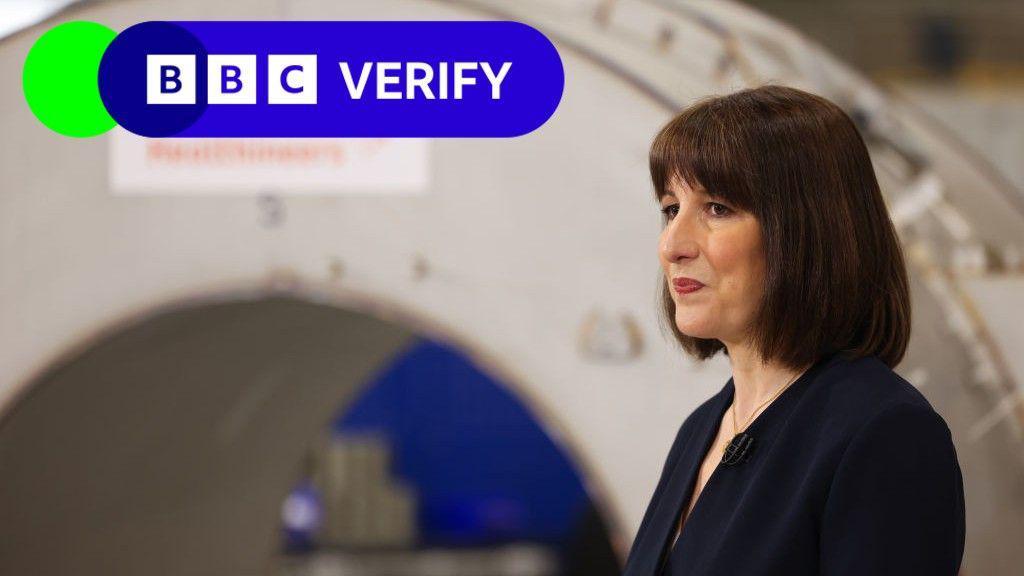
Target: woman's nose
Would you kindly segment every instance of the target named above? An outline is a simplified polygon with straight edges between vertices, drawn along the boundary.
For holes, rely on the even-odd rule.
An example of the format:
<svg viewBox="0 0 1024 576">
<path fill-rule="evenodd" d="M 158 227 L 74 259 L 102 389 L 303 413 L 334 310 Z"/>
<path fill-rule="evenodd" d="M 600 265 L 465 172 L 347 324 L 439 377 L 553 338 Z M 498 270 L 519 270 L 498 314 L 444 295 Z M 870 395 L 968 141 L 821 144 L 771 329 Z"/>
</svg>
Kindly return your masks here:
<svg viewBox="0 0 1024 576">
<path fill-rule="evenodd" d="M 660 250 L 662 258 L 671 262 L 677 262 L 687 259 L 695 258 L 699 253 L 699 244 L 696 239 L 695 230 L 681 212 L 667 226 L 661 238 Z"/>
</svg>

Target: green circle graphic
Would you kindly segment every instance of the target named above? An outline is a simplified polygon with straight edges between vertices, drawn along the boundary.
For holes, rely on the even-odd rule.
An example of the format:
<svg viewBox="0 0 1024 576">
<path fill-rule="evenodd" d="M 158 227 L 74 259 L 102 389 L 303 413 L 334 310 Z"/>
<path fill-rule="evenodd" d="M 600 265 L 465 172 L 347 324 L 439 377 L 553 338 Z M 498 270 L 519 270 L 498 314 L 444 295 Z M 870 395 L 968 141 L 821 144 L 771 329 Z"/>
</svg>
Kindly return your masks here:
<svg viewBox="0 0 1024 576">
<path fill-rule="evenodd" d="M 99 65 L 105 50 L 118 33 L 100 24 L 86 21 L 73 21 L 58 25 L 45 33 L 37 40 L 28 53 L 23 70 L 23 91 L 29 107 L 40 122 L 59 134 L 75 137 L 89 137 L 99 135 L 113 128 L 117 124 L 107 111 L 101 99 L 98 84 Z"/>
</svg>

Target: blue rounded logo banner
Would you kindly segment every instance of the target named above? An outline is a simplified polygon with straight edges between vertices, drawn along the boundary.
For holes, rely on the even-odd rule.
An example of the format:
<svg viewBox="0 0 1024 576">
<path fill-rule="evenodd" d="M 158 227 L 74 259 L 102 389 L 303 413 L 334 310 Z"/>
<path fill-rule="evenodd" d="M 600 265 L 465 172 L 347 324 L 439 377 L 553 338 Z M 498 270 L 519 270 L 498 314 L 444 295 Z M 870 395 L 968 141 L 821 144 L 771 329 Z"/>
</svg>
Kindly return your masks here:
<svg viewBox="0 0 1024 576">
<path fill-rule="evenodd" d="M 99 92 L 109 113 L 124 129 L 148 137 L 513 137 L 532 132 L 552 116 L 561 99 L 565 76 L 560 58 L 553 44 L 537 30 L 522 23 L 502 21 L 449 21 L 155 22 L 139 23 L 121 32 L 105 51 L 99 70 Z"/>
</svg>

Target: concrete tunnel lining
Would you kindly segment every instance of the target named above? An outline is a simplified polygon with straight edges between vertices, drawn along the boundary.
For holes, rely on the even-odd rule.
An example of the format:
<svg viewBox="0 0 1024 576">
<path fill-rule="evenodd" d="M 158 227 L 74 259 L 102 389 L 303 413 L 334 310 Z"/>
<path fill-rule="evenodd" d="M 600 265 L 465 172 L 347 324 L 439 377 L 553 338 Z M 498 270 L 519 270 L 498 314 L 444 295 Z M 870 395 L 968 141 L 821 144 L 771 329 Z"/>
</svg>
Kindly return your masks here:
<svg viewBox="0 0 1024 576">
<path fill-rule="evenodd" d="M 264 570 L 278 529 L 278 507 L 293 480 L 307 446 L 321 433 L 338 406 L 351 399 L 363 382 L 415 337 L 407 328 L 341 308 L 279 296 L 260 300 L 210 304 L 164 313 L 122 330 L 44 374 L 0 424 L 0 454 L 6 480 L 0 484 L 0 505 L 8 519 L 0 528 L 0 573 L 110 573 L 144 573 L 250 572 Z"/>
</svg>

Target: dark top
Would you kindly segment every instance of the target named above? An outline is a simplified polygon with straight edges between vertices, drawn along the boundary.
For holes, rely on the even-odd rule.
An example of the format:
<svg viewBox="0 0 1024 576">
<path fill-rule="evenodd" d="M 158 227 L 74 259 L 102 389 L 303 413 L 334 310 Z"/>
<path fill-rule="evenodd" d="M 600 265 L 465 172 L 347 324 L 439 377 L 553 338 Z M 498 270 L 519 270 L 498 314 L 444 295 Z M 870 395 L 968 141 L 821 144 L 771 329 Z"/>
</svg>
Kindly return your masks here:
<svg viewBox="0 0 1024 576">
<path fill-rule="evenodd" d="M 741 462 L 731 465 L 719 464 L 704 487 L 673 548 L 670 542 L 684 506 L 689 502 L 700 465 L 735 392 L 732 379 L 685 420 L 678 431 L 628 557 L 623 576 L 898 575 L 954 576 L 960 568 L 965 542 L 965 512 L 961 471 L 948 426 L 919 391 L 874 356 L 851 360 L 840 354 L 828 354 L 818 361 L 764 409 L 745 430 L 755 441 Z"/>
</svg>

